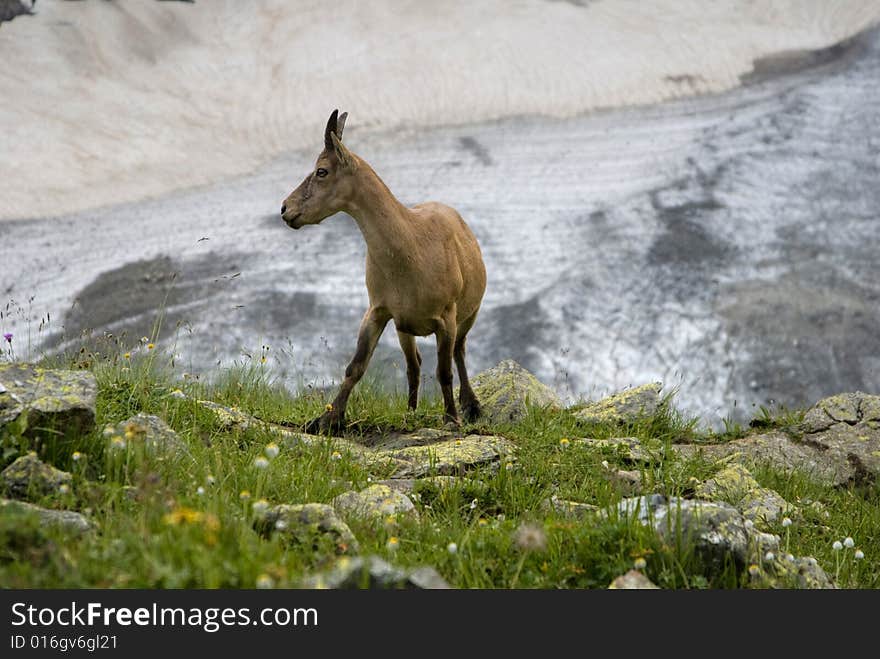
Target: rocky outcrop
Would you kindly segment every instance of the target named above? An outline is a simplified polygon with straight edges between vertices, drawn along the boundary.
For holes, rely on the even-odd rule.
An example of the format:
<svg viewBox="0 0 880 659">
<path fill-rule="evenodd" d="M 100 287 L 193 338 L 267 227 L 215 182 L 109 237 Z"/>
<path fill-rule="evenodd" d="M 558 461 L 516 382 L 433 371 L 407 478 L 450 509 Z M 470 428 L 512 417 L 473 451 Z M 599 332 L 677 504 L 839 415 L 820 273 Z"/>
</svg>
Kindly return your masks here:
<svg viewBox="0 0 880 659">
<path fill-rule="evenodd" d="M 769 587 L 829 588 L 835 586 L 812 557 L 779 556 L 780 536 L 761 531 L 741 513 L 728 503 L 681 499 L 654 494 L 635 498 L 623 499 L 613 513 L 651 525 L 662 540 L 672 546 L 692 547 L 703 559 L 710 572 L 721 567 L 731 558 L 740 570 L 747 569 L 756 586 Z M 602 515 L 612 514 L 605 510 Z"/>
<path fill-rule="evenodd" d="M 339 517 L 331 506 L 325 504 L 309 503 L 296 505 L 283 504 L 274 506 L 255 519 L 254 528 L 265 537 L 280 532 L 288 541 L 310 547 L 317 551 L 324 549 L 340 554 L 358 552 L 359 546 L 356 538 L 347 525 Z"/>
<path fill-rule="evenodd" d="M 0 473 L 0 486 L 8 496 L 18 499 L 38 499 L 45 496 L 59 493 L 63 486 L 68 488 L 72 482 L 72 477 L 70 473 L 59 470 L 41 461 L 34 452 L 32 452 L 18 458 Z"/>
<path fill-rule="evenodd" d="M 377 556 L 353 557 L 345 557 L 338 559 L 333 567 L 329 571 L 307 577 L 301 583 L 301 588 L 314 589 L 449 589 L 449 585 L 435 569 L 430 567 L 423 567 L 407 571 L 393 566 Z"/>
<path fill-rule="evenodd" d="M 633 569 L 614 579 L 608 587 L 610 589 L 658 589 L 658 587 L 640 571 Z"/>
<path fill-rule="evenodd" d="M 784 516 L 794 514 L 795 508 L 781 497 L 777 492 L 761 486 L 744 466 L 735 464 L 719 471 L 714 477 L 697 486 L 695 493 L 696 498 L 725 502 L 734 506 L 745 518 L 750 520 L 761 528 L 768 528 L 780 521 Z"/>
<path fill-rule="evenodd" d="M 640 497 L 624 499 L 617 505 L 617 513 L 628 518 L 634 517 L 643 523 L 652 525 L 659 536 L 667 543 L 673 546 L 681 545 L 692 546 L 711 566 L 720 567 L 731 557 L 740 568 L 756 561 L 767 551 L 778 549 L 779 537 L 761 532 L 748 524 L 742 514 L 729 504 L 682 499 L 675 497 L 668 499 L 661 495 L 655 494 Z"/>
<path fill-rule="evenodd" d="M 0 363 L 0 436 L 8 430 L 34 440 L 33 448 L 38 448 L 44 443 L 50 441 L 64 441 L 87 434 L 94 428 L 97 385 L 94 377 L 90 372 L 44 368 L 22 363 Z"/>
<path fill-rule="evenodd" d="M 82 534 L 93 530 L 94 526 L 84 515 L 68 510 L 57 510 L 43 508 L 26 502 L 7 499 L 0 499 L 0 514 L 15 514 L 32 515 L 39 519 L 40 523 L 44 525 L 59 528 L 66 532 L 76 535 Z"/>
<path fill-rule="evenodd" d="M 299 432 L 287 427 L 265 422 L 234 408 L 224 406 L 200 399 L 199 404 L 214 414 L 223 429 L 243 431 L 254 428 L 274 434 L 285 447 L 330 445 L 336 450 L 347 453 L 355 460 L 366 466 L 392 470 L 391 479 L 420 478 L 431 475 L 459 475 L 476 468 L 497 465 L 503 458 L 512 458 L 516 447 L 513 443 L 499 436 L 468 435 L 462 438 L 448 431 L 427 428 L 405 433 L 394 433 L 370 446 L 365 446 L 344 438 L 323 436 Z"/>
<path fill-rule="evenodd" d="M 430 445 L 410 446 L 395 450 L 380 450 L 364 454 L 362 458 L 372 465 L 394 465 L 393 478 L 419 478 L 430 475 L 461 475 L 475 468 L 498 465 L 503 458 L 512 458 L 516 446 L 507 439 L 497 436 L 469 435 L 463 438 L 447 440 Z"/>
<path fill-rule="evenodd" d="M 781 471 L 799 471 L 822 483 L 839 486 L 848 484 L 867 485 L 876 482 L 880 469 L 880 396 L 857 392 L 837 395 L 821 400 L 807 412 L 802 423 L 784 432 L 778 431 L 748 436 L 722 444 L 698 445 L 675 445 L 675 450 L 684 457 L 701 454 L 705 457 L 718 459 L 729 457 L 745 463 L 768 463 Z"/>
<path fill-rule="evenodd" d="M 408 518 L 417 520 L 419 515 L 412 501 L 403 493 L 386 485 L 375 484 L 363 490 L 346 492 L 336 496 L 331 502 L 337 512 L 369 519 L 375 521 L 381 522 L 392 516 L 397 519 Z"/>
<path fill-rule="evenodd" d="M 661 402 L 660 393 L 663 383 L 655 382 L 632 388 L 605 398 L 595 403 L 589 403 L 574 412 L 574 416 L 579 420 L 590 423 L 630 424 L 651 417 L 658 411 Z"/>
<path fill-rule="evenodd" d="M 481 421 L 491 424 L 515 423 L 525 416 L 530 406 L 560 408 L 563 404 L 557 394 L 550 388 L 539 381 L 536 377 L 513 360 L 504 360 L 494 367 L 480 373 L 471 379 L 471 383 L 482 409 Z"/>
<path fill-rule="evenodd" d="M 115 425 L 110 425 L 104 428 L 104 436 L 111 440 L 115 438 L 124 442 L 128 447 L 141 447 L 153 454 L 174 456 L 189 455 L 188 448 L 175 431 L 168 426 L 162 419 L 154 415 L 137 414 Z"/>
</svg>

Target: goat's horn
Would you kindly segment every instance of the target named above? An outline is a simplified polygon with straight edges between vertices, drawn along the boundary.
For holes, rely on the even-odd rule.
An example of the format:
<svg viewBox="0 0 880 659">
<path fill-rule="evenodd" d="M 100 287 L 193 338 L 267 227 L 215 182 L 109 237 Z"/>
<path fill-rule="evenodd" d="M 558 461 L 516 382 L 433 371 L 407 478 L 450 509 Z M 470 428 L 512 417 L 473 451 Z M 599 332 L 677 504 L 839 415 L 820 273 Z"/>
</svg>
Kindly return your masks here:
<svg viewBox="0 0 880 659">
<path fill-rule="evenodd" d="M 344 127 L 348 114 L 347 112 L 344 112 L 340 115 L 339 115 L 335 132 L 340 141 L 342 140 Z"/>
<path fill-rule="evenodd" d="M 329 150 L 333 148 L 333 143 L 331 137 L 331 133 L 335 133 L 337 129 L 338 109 L 334 109 L 328 121 L 325 131 L 324 139 L 325 143 L 325 148 Z"/>
</svg>

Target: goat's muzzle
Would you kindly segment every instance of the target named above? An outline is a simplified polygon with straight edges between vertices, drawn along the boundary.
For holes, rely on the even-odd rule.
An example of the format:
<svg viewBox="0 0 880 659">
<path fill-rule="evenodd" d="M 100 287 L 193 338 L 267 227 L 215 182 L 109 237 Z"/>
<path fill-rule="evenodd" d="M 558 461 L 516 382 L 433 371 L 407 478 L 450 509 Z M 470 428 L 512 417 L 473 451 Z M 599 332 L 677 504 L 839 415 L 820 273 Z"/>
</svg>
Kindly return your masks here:
<svg viewBox="0 0 880 659">
<path fill-rule="evenodd" d="M 302 227 L 297 222 L 303 213 L 297 213 L 290 217 L 287 217 L 282 214 L 282 218 L 287 225 L 291 228 L 297 230 Z"/>
</svg>

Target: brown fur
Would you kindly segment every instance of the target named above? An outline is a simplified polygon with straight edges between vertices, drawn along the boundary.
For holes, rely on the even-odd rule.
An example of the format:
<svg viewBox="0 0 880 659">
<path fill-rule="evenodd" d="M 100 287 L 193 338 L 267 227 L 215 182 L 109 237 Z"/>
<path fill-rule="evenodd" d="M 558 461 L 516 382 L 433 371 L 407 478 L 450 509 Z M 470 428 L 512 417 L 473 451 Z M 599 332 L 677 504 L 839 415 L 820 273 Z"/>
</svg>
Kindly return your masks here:
<svg viewBox="0 0 880 659">
<path fill-rule="evenodd" d="M 460 424 L 452 392 L 452 360 L 456 363 L 460 381 L 460 403 L 466 419 L 475 420 L 480 414 L 479 404 L 470 385 L 465 365 L 465 337 L 475 321 L 486 286 L 486 274 L 478 241 L 456 210 L 434 201 L 408 208 L 399 202 L 369 165 L 342 145 L 342 131 L 347 113 L 340 116 L 334 111 L 325 129 L 325 148 L 318 158 L 313 172 L 289 195 L 282 206 L 282 218 L 293 229 L 318 222 L 341 210 L 353 216 L 367 243 L 366 278 L 370 306 L 361 323 L 355 355 L 346 371 L 344 380 L 330 410 L 307 426 L 309 432 L 343 428 L 346 405 L 352 389 L 363 375 L 377 343 L 388 321 L 393 319 L 407 364 L 410 409 L 417 406 L 421 359 L 413 337 L 436 334 L 438 354 L 437 377 L 443 393 L 447 421 Z"/>
</svg>

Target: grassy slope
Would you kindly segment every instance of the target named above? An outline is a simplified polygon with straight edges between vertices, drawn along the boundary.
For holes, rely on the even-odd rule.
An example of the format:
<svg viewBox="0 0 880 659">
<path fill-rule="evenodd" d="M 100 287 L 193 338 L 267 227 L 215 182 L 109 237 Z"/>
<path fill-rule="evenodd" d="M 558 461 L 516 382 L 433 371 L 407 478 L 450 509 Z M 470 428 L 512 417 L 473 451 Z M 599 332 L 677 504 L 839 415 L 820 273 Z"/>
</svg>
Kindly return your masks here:
<svg viewBox="0 0 880 659">
<path fill-rule="evenodd" d="M 101 531 L 73 541 L 10 515 L 0 519 L 0 583 L 9 587 L 146 587 L 150 588 L 253 587 L 258 582 L 293 588 L 303 575 L 326 566 L 334 556 L 260 537 L 252 529 L 253 503 L 261 499 L 274 503 L 326 502 L 343 491 L 362 488 L 381 477 L 327 447 L 284 449 L 262 470 L 253 464 L 273 439 L 263 431 L 223 432 L 216 419 L 196 402 L 169 395 L 178 387 L 195 397 L 210 398 L 276 422 L 302 423 L 321 412 L 325 401 L 315 394 L 295 397 L 272 383 L 261 365 L 226 372 L 214 386 L 181 379 L 161 354 L 144 349 L 141 359 L 116 357 L 79 364 L 92 370 L 99 381 L 98 429 L 55 457 L 56 465 L 76 475 L 73 490 L 44 499 L 42 505 L 81 509 L 97 522 Z M 520 446 L 515 466 L 473 475 L 474 480 L 441 492 L 426 487 L 419 490 L 421 521 L 378 525 L 350 522 L 364 554 L 375 553 L 403 566 L 434 565 L 453 586 L 467 588 L 603 588 L 643 557 L 647 576 L 663 588 L 747 587 L 749 576 L 731 566 L 709 574 L 690 550 L 666 545 L 639 523 L 616 519 L 579 521 L 544 511 L 539 504 L 551 495 L 602 506 L 617 503 L 624 494 L 608 478 L 603 459 L 615 464 L 616 456 L 564 445 L 563 438 L 633 436 L 663 444 L 683 439 L 698 441 L 707 437 L 668 406 L 653 419 L 630 428 L 586 426 L 565 411 L 534 410 L 519 424 L 501 427 L 471 426 L 466 431 L 505 435 Z M 880 588 L 876 548 L 880 546 L 880 494 L 876 491 L 837 490 L 765 468 L 754 473 L 759 482 L 796 504 L 810 500 L 823 502 L 827 515 L 802 505 L 805 514 L 789 529 L 775 528 L 792 554 L 813 556 L 846 587 Z M 355 433 L 441 425 L 442 408 L 438 400 L 424 400 L 416 413 L 407 413 L 405 396 L 383 393 L 363 382 L 351 400 L 349 414 Z M 160 415 L 183 437 L 195 459 L 162 460 L 141 456 L 133 446 L 112 452 L 100 432 L 106 423 L 116 423 L 139 411 Z M 644 492 L 685 495 L 720 467 L 701 461 L 666 457 L 643 471 Z M 515 529 L 526 523 L 540 525 L 546 534 L 546 549 L 529 551 L 516 546 Z M 831 542 L 851 535 L 868 556 L 854 562 L 851 549 L 834 553 Z M 136 498 L 126 494 L 125 485 L 138 487 Z"/>
</svg>

